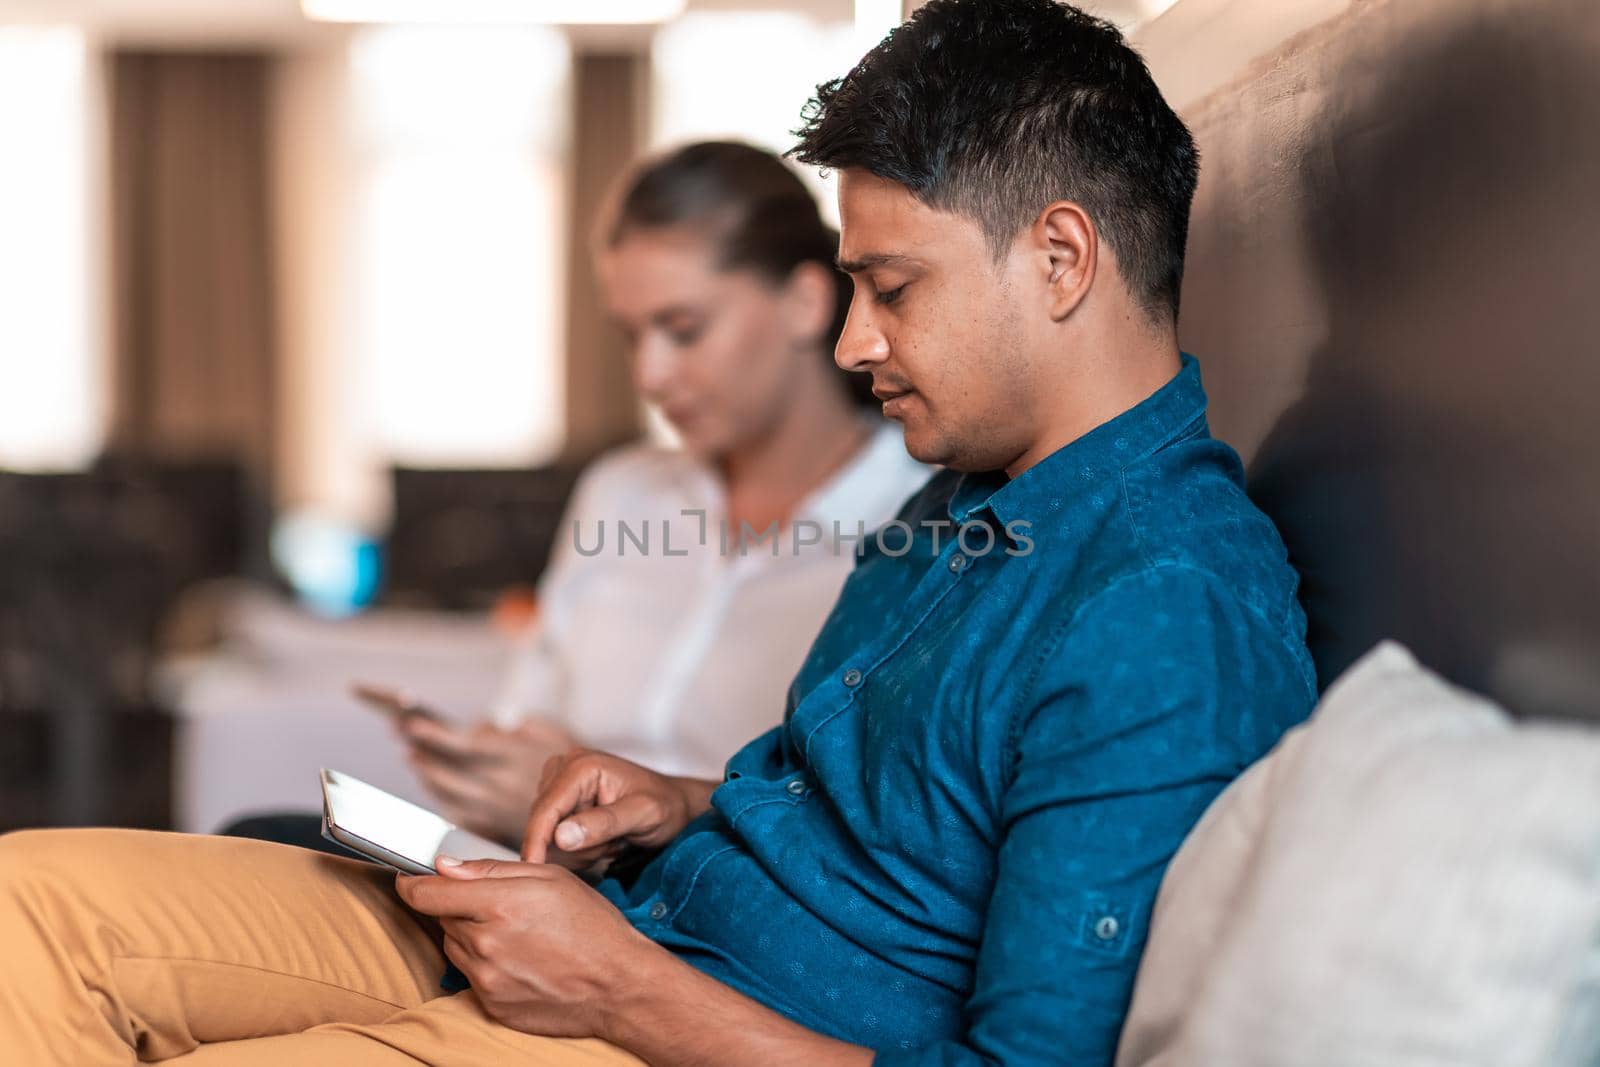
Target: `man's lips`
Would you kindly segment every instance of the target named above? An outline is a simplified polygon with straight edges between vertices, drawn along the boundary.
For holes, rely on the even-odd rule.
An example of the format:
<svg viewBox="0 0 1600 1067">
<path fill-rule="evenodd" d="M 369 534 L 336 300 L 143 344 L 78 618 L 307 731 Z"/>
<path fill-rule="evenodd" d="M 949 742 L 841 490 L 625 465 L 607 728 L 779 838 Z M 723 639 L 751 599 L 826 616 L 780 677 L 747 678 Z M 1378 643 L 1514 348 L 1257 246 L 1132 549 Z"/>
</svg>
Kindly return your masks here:
<svg viewBox="0 0 1600 1067">
<path fill-rule="evenodd" d="M 872 389 L 875 397 L 881 401 L 881 413 L 885 418 L 902 419 L 905 415 L 914 391 L 908 388 L 903 389 L 879 386 Z"/>
</svg>

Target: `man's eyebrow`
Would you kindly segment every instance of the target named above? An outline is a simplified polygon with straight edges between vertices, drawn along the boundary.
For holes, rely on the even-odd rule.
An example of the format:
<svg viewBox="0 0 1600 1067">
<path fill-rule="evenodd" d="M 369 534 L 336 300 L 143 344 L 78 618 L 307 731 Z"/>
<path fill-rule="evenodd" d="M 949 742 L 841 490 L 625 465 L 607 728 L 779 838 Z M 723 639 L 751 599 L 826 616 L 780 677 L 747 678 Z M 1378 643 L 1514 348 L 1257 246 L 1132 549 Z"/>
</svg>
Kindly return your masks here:
<svg viewBox="0 0 1600 1067">
<path fill-rule="evenodd" d="M 897 265 L 910 262 L 909 258 L 902 255 L 890 253 L 872 253 L 853 259 L 836 258 L 836 265 L 839 270 L 847 274 L 853 274 L 862 272 L 878 266 L 889 265 Z"/>
</svg>

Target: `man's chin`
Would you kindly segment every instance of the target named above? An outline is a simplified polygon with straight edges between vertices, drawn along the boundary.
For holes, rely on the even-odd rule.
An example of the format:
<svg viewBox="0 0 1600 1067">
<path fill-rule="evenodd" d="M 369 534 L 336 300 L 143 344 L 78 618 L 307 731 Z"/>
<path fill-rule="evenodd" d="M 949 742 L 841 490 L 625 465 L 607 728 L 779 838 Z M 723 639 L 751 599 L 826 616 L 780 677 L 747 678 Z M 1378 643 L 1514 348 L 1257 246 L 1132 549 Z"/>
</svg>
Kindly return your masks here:
<svg viewBox="0 0 1600 1067">
<path fill-rule="evenodd" d="M 961 441 L 933 431 L 924 423 L 904 426 L 904 445 L 909 455 L 922 463 L 945 468 L 963 473 L 980 473 L 1005 469 L 1009 460 L 1005 458 L 1011 453 L 996 450 L 991 443 L 972 440 Z"/>
<path fill-rule="evenodd" d="M 909 455 L 921 463 L 937 466 L 948 466 L 953 456 L 953 451 L 941 435 L 933 432 L 919 420 L 917 423 L 907 422 L 903 423 L 904 445 Z"/>
</svg>

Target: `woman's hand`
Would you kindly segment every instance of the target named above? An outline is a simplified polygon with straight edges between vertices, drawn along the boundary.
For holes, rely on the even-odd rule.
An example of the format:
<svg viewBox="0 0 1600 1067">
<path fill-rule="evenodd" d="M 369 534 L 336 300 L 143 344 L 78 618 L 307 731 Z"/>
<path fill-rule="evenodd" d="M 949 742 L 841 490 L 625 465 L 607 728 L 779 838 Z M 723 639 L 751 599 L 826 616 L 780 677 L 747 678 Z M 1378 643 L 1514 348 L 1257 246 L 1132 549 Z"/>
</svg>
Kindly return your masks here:
<svg viewBox="0 0 1600 1067">
<path fill-rule="evenodd" d="M 580 870 L 605 864 L 629 846 L 658 850 L 676 837 L 691 820 L 710 808 L 710 795 L 717 783 L 666 776 L 607 753 L 576 749 L 547 763 L 523 838 L 522 856 L 530 863 L 558 862 Z"/>
<path fill-rule="evenodd" d="M 551 759 L 572 749 L 575 741 L 561 727 L 535 718 L 508 729 L 485 724 L 461 728 L 418 716 L 408 716 L 400 723 L 400 731 L 409 748 L 408 760 L 425 787 L 439 800 L 446 815 L 460 826 L 513 847 L 519 846 L 543 769 Z"/>
</svg>

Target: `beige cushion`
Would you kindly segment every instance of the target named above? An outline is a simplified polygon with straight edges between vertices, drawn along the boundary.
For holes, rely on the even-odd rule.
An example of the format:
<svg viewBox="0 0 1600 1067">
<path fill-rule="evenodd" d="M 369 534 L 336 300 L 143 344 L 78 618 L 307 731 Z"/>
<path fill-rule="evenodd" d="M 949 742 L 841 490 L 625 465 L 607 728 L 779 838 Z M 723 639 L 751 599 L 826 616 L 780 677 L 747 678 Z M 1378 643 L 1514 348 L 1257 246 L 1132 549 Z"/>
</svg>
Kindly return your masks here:
<svg viewBox="0 0 1600 1067">
<path fill-rule="evenodd" d="M 1388 642 L 1371 652 L 1331 687 L 1313 717 L 1221 795 L 1178 853 L 1163 884 L 1117 1063 L 1129 1067 L 1574 1067 L 1600 1062 L 1600 734 L 1574 727 L 1515 725 L 1491 703 L 1453 688 L 1423 669 L 1399 646 Z"/>
</svg>

